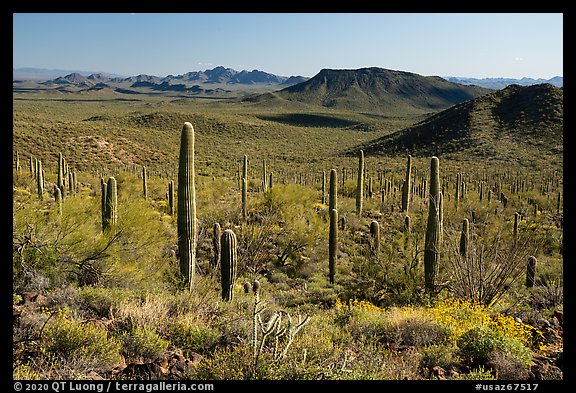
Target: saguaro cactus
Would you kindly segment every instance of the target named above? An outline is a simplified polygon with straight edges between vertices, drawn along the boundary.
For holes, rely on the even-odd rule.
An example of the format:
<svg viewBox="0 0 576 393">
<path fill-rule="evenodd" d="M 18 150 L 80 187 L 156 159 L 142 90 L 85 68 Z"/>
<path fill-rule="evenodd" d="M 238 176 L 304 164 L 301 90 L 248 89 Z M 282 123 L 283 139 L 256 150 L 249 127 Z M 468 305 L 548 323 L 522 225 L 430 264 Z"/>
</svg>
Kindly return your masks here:
<svg viewBox="0 0 576 393">
<path fill-rule="evenodd" d="M 463 221 L 461 234 L 459 251 L 461 256 L 465 258 L 466 258 L 468 254 L 469 236 L 469 220 L 466 218 L 464 218 Z"/>
<path fill-rule="evenodd" d="M 380 227 L 378 221 L 373 220 L 370 225 L 371 246 L 371 250 L 372 256 L 377 256 L 379 252 L 380 248 Z"/>
<path fill-rule="evenodd" d="M 173 180 L 170 180 L 168 184 L 168 200 L 169 214 L 173 216 L 174 214 L 174 184 Z"/>
<path fill-rule="evenodd" d="M 332 209 L 330 212 L 329 242 L 329 278 L 330 284 L 334 284 L 335 280 L 335 270 L 337 253 L 338 231 L 337 222 L 338 224 L 338 213 L 336 209 Z"/>
<path fill-rule="evenodd" d="M 147 190 L 147 171 L 145 166 L 143 166 L 142 169 L 142 177 L 143 193 L 144 199 L 147 200 L 147 195 L 148 197 Z"/>
<path fill-rule="evenodd" d="M 329 198 L 329 211 L 330 213 L 333 209 L 337 209 L 337 174 L 336 169 L 331 169 L 330 174 Z"/>
<path fill-rule="evenodd" d="M 424 261 L 425 285 L 425 290 L 430 296 L 434 296 L 434 288 L 438 266 L 439 254 L 440 225 L 439 214 L 440 183 L 439 178 L 439 159 L 435 156 L 431 158 L 429 189 L 429 210 L 425 238 Z"/>
<path fill-rule="evenodd" d="M 362 214 L 363 203 L 364 181 L 364 151 L 360 149 L 359 156 L 358 173 L 356 193 L 356 212 L 358 216 Z"/>
<path fill-rule="evenodd" d="M 326 203 L 326 181 L 326 173 L 324 170 L 322 173 L 322 181 L 321 188 L 322 194 L 321 203 L 324 204 Z"/>
<path fill-rule="evenodd" d="M 56 186 L 54 186 L 54 193 L 55 203 L 57 207 L 57 211 L 60 216 L 62 213 L 62 197 L 60 189 Z"/>
<path fill-rule="evenodd" d="M 528 288 L 532 288 L 534 286 L 536 271 L 536 264 L 537 260 L 534 256 L 530 256 L 528 259 L 527 263 L 526 278 L 525 286 Z"/>
<path fill-rule="evenodd" d="M 60 188 L 62 195 L 63 200 L 65 198 L 64 167 L 64 159 L 61 152 L 59 153 L 58 164 L 57 185 Z"/>
<path fill-rule="evenodd" d="M 407 163 L 406 176 L 403 187 L 402 194 L 402 212 L 405 212 L 404 213 L 408 212 L 411 188 L 411 162 L 412 156 L 408 155 Z"/>
<path fill-rule="evenodd" d="M 40 200 L 43 200 L 44 186 L 44 179 L 41 160 L 37 160 L 37 189 L 38 195 Z"/>
<path fill-rule="evenodd" d="M 231 229 L 227 229 L 222 233 L 220 241 L 221 245 L 221 277 L 222 299 L 226 301 L 232 300 L 234 284 L 236 279 L 237 257 L 237 239 L 235 234 Z"/>
<path fill-rule="evenodd" d="M 196 204 L 195 187 L 194 150 L 194 128 L 189 122 L 185 122 L 181 134 L 178 175 L 178 213 L 177 220 L 178 246 L 180 257 L 180 271 L 191 291 L 194 278 L 197 236 Z"/>
<path fill-rule="evenodd" d="M 117 219 L 117 183 L 115 177 L 109 177 L 106 188 L 105 212 L 104 223 L 104 231 L 116 225 Z"/>
<path fill-rule="evenodd" d="M 243 221 L 247 221 L 247 180 L 246 178 L 242 178 L 242 217 Z"/>
</svg>

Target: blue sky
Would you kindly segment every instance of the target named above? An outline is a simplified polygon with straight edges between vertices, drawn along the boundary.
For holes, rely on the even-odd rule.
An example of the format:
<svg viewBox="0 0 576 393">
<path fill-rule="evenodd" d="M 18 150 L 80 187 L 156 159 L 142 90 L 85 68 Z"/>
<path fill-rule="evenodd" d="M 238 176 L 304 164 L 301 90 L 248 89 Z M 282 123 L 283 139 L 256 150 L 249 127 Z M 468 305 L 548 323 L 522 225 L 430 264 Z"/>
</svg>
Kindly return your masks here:
<svg viewBox="0 0 576 393">
<path fill-rule="evenodd" d="M 128 76 L 142 74 L 161 76 L 182 74 L 191 71 L 210 69 L 220 65 L 238 70 L 260 70 L 284 76 L 297 75 L 312 77 L 323 68 L 350 69 L 365 67 L 378 67 L 412 72 L 423 75 L 474 77 L 547 78 L 563 75 L 563 15 L 559 13 L 405 13 L 326 13 L 219 13 L 181 14 L 159 13 L 137 14 L 123 13 L 15 13 L 13 17 L 13 68 L 28 67 L 109 72 Z"/>
</svg>

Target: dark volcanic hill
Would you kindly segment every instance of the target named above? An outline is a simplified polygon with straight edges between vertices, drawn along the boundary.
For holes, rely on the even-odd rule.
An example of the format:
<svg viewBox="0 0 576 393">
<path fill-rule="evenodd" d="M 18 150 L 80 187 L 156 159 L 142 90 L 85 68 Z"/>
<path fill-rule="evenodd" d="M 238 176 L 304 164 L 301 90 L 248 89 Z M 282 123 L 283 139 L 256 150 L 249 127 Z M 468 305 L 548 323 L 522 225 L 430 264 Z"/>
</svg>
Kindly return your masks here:
<svg viewBox="0 0 576 393">
<path fill-rule="evenodd" d="M 274 93 L 274 96 L 251 97 L 247 99 L 253 101 L 270 99 L 274 98 L 333 108 L 364 112 L 378 113 L 390 116 L 418 115 L 442 110 L 454 105 L 490 92 L 491 90 L 473 86 L 466 86 L 450 82 L 435 76 L 424 76 L 408 72 L 391 70 L 373 67 L 353 70 L 344 70 L 324 69 L 312 78 L 304 82 L 283 89 Z"/>
<path fill-rule="evenodd" d="M 417 156 L 439 156 L 455 153 L 490 158 L 505 159 L 525 163 L 531 160 L 530 155 L 537 154 L 561 156 L 563 151 L 563 90 L 550 84 L 540 84 L 529 86 L 511 85 L 504 89 L 461 103 L 427 118 L 411 127 L 393 133 L 358 147 L 355 151 L 362 149 L 368 154 L 411 154 Z"/>
</svg>

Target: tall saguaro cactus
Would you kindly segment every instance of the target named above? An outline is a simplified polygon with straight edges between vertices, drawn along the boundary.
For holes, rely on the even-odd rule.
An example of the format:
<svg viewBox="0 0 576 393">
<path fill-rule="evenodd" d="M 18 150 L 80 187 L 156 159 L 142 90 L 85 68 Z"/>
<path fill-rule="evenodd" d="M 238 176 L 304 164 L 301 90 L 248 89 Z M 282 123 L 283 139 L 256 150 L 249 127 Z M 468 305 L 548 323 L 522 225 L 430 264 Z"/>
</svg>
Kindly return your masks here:
<svg viewBox="0 0 576 393">
<path fill-rule="evenodd" d="M 330 211 L 329 237 L 329 280 L 330 284 L 334 284 L 335 280 L 335 271 L 337 251 L 338 233 L 338 212 L 335 208 Z"/>
<path fill-rule="evenodd" d="M 143 166 L 142 169 L 142 177 L 143 193 L 144 199 L 147 200 L 148 193 L 147 192 L 147 171 L 145 166 Z"/>
<path fill-rule="evenodd" d="M 364 151 L 360 149 L 359 156 L 358 173 L 356 193 L 356 212 L 359 217 L 362 213 L 363 204 L 364 182 Z"/>
<path fill-rule="evenodd" d="M 329 211 L 330 213 L 333 209 L 337 209 L 337 174 L 336 169 L 331 169 L 330 174 L 329 196 Z"/>
<path fill-rule="evenodd" d="M 235 234 L 231 229 L 227 229 L 222 234 L 220 239 L 221 251 L 220 266 L 221 264 L 221 277 L 222 299 L 226 301 L 232 300 L 234 284 L 236 279 L 237 263 L 237 238 Z"/>
<path fill-rule="evenodd" d="M 466 258 L 468 254 L 469 236 L 469 220 L 466 218 L 463 219 L 460 241 L 460 245 L 459 249 L 460 255 L 464 258 Z"/>
<path fill-rule="evenodd" d="M 104 221 L 103 229 L 106 230 L 116 225 L 117 219 L 117 180 L 113 177 L 109 177 L 106 188 L 105 211 Z"/>
<path fill-rule="evenodd" d="M 379 253 L 380 249 L 380 227 L 378 221 L 374 220 L 373 220 L 370 225 L 369 231 L 370 229 L 371 243 L 371 250 L 372 256 L 376 257 Z"/>
<path fill-rule="evenodd" d="M 425 237 L 424 262 L 425 284 L 425 290 L 430 296 L 434 296 L 434 288 L 438 266 L 439 256 L 440 225 L 439 212 L 440 185 L 439 168 L 439 159 L 435 156 L 431 158 L 429 192 L 429 208 L 426 232 Z"/>
<path fill-rule="evenodd" d="M 409 204 L 411 189 L 411 162 L 412 156 L 408 155 L 407 163 L 406 176 L 402 192 L 402 212 L 407 213 L 409 208 Z"/>
<path fill-rule="evenodd" d="M 37 160 L 37 189 L 38 195 L 40 200 L 43 200 L 44 186 L 44 177 L 42 169 L 42 165 L 41 160 Z"/>
<path fill-rule="evenodd" d="M 178 246 L 180 258 L 180 271 L 191 291 L 194 278 L 197 236 L 196 203 L 195 188 L 194 149 L 194 128 L 189 122 L 185 122 L 181 133 L 181 137 L 179 157 L 177 202 L 178 210 L 177 222 L 178 242 Z"/>
</svg>

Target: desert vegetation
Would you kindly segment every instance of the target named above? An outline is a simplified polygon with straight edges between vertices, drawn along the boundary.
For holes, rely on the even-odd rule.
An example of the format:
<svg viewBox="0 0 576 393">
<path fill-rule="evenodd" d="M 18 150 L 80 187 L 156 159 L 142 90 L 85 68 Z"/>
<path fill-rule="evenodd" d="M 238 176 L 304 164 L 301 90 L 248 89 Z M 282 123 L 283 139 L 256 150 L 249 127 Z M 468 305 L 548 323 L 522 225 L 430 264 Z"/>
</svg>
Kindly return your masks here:
<svg viewBox="0 0 576 393">
<path fill-rule="evenodd" d="M 21 94 L 13 101 L 13 379 L 347 379 L 417 380 L 432 379 L 563 379 L 563 189 L 562 150 L 548 160 L 521 144 L 515 161 L 484 160 L 474 153 L 419 154 L 404 147 L 391 154 L 362 151 L 360 147 L 422 121 L 422 116 L 386 116 L 285 102 L 284 109 L 252 102 L 156 98 L 128 101 L 97 94 L 68 101 L 46 95 Z"/>
</svg>

